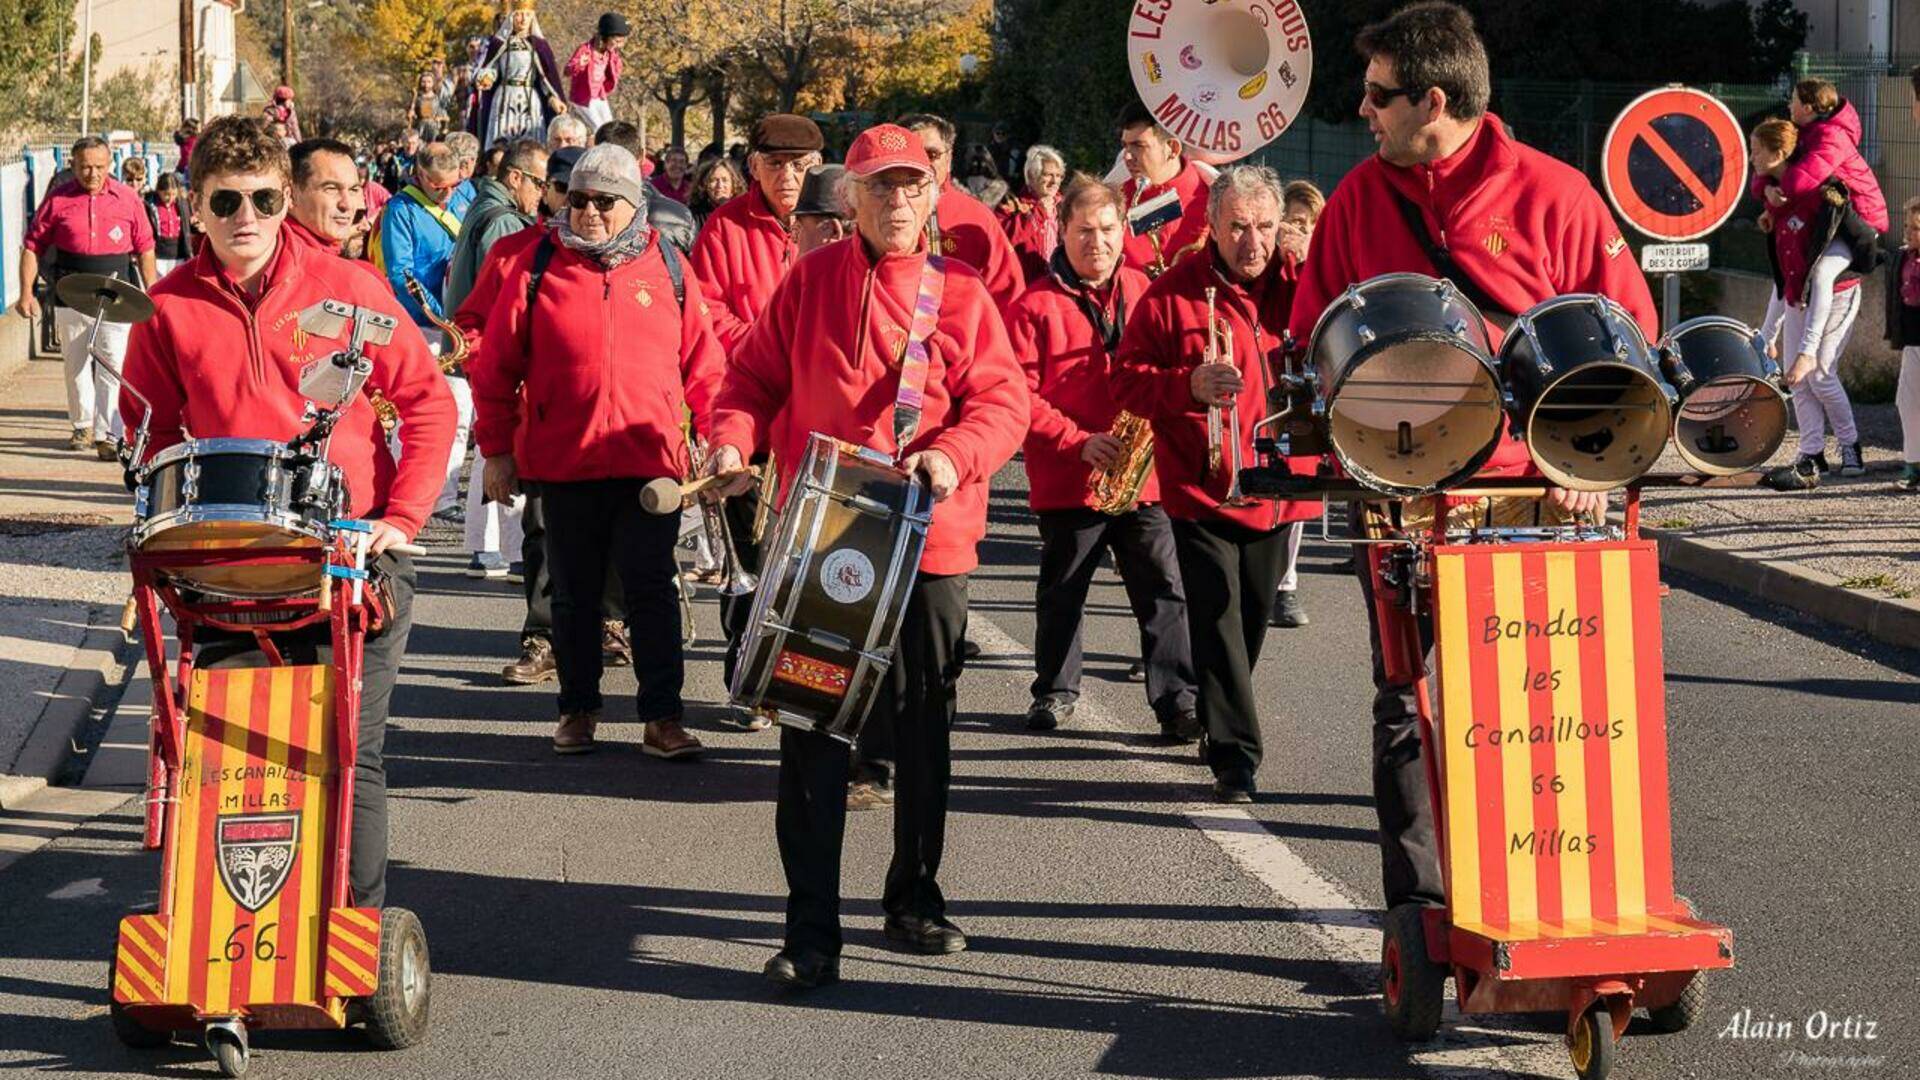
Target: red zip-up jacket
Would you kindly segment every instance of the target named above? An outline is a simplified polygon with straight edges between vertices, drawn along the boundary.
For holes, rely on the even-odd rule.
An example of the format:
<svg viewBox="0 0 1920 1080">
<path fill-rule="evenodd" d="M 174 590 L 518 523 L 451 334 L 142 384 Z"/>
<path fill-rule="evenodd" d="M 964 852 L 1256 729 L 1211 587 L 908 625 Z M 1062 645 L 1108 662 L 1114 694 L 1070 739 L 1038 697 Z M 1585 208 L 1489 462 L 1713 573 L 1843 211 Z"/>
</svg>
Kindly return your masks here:
<svg viewBox="0 0 1920 1080">
<path fill-rule="evenodd" d="M 1003 314 L 1024 289 L 1026 283 L 1019 259 L 994 213 L 970 194 L 950 181 L 941 191 L 935 210 L 942 254 L 965 263 L 977 271 L 996 305 Z"/>
<path fill-rule="evenodd" d="M 725 359 L 695 276 L 685 275 L 686 311 L 678 308 L 656 233 L 644 252 L 610 271 L 557 243 L 531 311 L 525 291 L 537 250 L 533 243 L 510 250 L 477 355 L 470 359 L 467 370 L 475 404 L 474 433 L 485 458 L 513 454 L 520 477 L 539 483 L 602 479 L 683 477 L 690 464 L 682 423 L 683 405 L 691 407 L 697 427 L 706 431 Z"/>
<path fill-rule="evenodd" d="M 1111 377 L 1112 391 L 1121 406 L 1151 421 L 1155 436 L 1155 466 L 1160 495 L 1169 517 L 1191 521 L 1226 521 L 1262 531 L 1319 515 L 1320 500 L 1263 501 L 1249 507 L 1229 508 L 1218 505 L 1231 488 L 1231 448 L 1223 447 L 1219 470 L 1208 473 L 1207 407 L 1194 399 L 1189 378 L 1206 350 L 1207 287 L 1216 288 L 1216 312 L 1232 330 L 1232 359 L 1243 379 L 1236 409 L 1224 410 L 1230 438 L 1239 439 L 1243 468 L 1259 464 L 1253 449 L 1254 425 L 1263 415 L 1271 386 L 1270 364 L 1277 364 L 1294 292 L 1294 267 L 1276 255 L 1262 276 L 1245 285 L 1232 283 L 1219 271 L 1210 246 L 1188 255 L 1153 282 L 1129 319 Z M 1312 473 L 1318 459 L 1294 458 L 1286 462 L 1295 473 Z"/>
<path fill-rule="evenodd" d="M 1093 469 L 1080 455 L 1091 436 L 1109 432 L 1121 410 L 1109 384 L 1113 360 L 1071 288 L 1051 273 L 1036 279 L 1014 304 L 1006 322 L 1011 344 L 1024 369 L 1030 394 L 1030 423 L 1024 444 L 1024 462 L 1029 481 L 1029 505 L 1036 511 L 1079 509 L 1092 505 L 1087 481 Z M 1124 312 L 1128 320 L 1150 284 L 1145 274 L 1122 265 L 1093 299 L 1111 317 Z M 1142 488 L 1141 504 L 1158 502 L 1158 485 L 1151 472 Z"/>
<path fill-rule="evenodd" d="M 1889 210 L 1880 183 L 1858 147 L 1864 133 L 1860 117 L 1850 102 L 1843 100 L 1835 112 L 1799 128 L 1796 148 L 1778 179 L 1757 175 L 1750 180 L 1749 192 L 1757 198 L 1763 197 L 1765 187 L 1775 183 L 1790 201 L 1809 195 L 1832 178 L 1845 183 L 1855 210 L 1875 231 L 1885 232 L 1891 225 Z"/>
<path fill-rule="evenodd" d="M 287 441 L 309 428 L 301 416 L 309 400 L 298 391 L 302 368 L 346 345 L 346 340 L 314 339 L 298 328 L 299 313 L 326 298 L 396 316 L 400 323 L 388 345 L 367 347 L 374 368 L 366 386 L 393 402 L 404 425 L 405 458 L 396 467 L 366 394 L 357 395 L 339 417 L 328 456 L 343 471 L 351 517 L 386 520 L 411 538 L 420 530 L 441 488 L 456 421 L 455 401 L 420 335 L 379 278 L 339 257 L 283 240 L 265 273 L 263 287 L 255 299 L 242 294 L 208 247 L 154 287 L 155 316 L 132 327 L 124 370 L 126 381 L 152 401 L 149 456 L 188 438 L 235 437 Z M 121 408 L 131 429 L 145 411 L 133 394 L 122 391 Z"/>
<path fill-rule="evenodd" d="M 1549 298 L 1572 293 L 1598 293 L 1619 302 L 1640 325 L 1649 343 L 1658 339 L 1658 315 L 1645 278 L 1601 196 L 1578 170 L 1512 138 L 1495 115 L 1488 112 L 1466 144 L 1444 160 L 1411 167 L 1392 166 L 1376 155 L 1353 167 L 1335 188 L 1319 220 L 1297 286 L 1289 324 L 1297 347 L 1305 350 L 1320 314 L 1350 286 L 1389 272 L 1437 273 L 1403 218 L 1395 194 L 1410 200 L 1421 212 L 1430 235 L 1487 294 L 1516 315 Z M 1480 475 L 1515 475 L 1533 471 L 1526 447 L 1503 426 L 1502 442 Z M 1503 333 L 1491 320 L 1487 326 L 1497 352 Z"/>
<path fill-rule="evenodd" d="M 745 194 L 727 201 L 709 216 L 699 234 L 689 259 L 692 268 L 710 295 L 713 321 L 716 334 L 729 355 L 737 348 L 798 255 L 797 242 L 774 214 L 757 183 Z"/>
<path fill-rule="evenodd" d="M 763 444 L 776 454 L 783 493 L 801 463 L 809 434 L 816 431 L 893 454 L 893 416 L 899 370 L 921 282 L 925 253 L 871 257 L 857 234 L 804 255 L 775 293 L 765 313 L 731 359 L 715 413 L 713 444 L 734 446 L 744 457 Z M 936 449 L 951 459 L 960 483 L 954 493 L 935 506 L 921 561 L 923 572 L 939 575 L 966 573 L 978 566 L 976 545 L 985 532 L 989 481 L 1016 450 L 1028 424 L 1028 393 L 996 306 L 973 268 L 947 259 L 944 294 L 935 329 L 928 339 L 929 366 L 920 425 L 906 452 Z"/>
<path fill-rule="evenodd" d="M 1053 248 L 1047 245 L 1047 224 L 1050 217 L 1058 223 L 1054 226 L 1053 246 L 1057 247 L 1061 239 L 1064 222 L 1057 222 L 1063 195 L 1052 196 L 1050 212 L 1035 195 L 1028 193 L 1013 201 L 1011 205 L 996 210 L 995 215 L 1006 233 L 1019 261 L 1024 279 L 1030 287 L 1049 276 L 1049 263 Z"/>
<path fill-rule="evenodd" d="M 484 339 L 487 322 L 503 289 L 506 269 L 520 252 L 533 248 L 548 231 L 544 224 L 537 224 L 498 239 L 483 261 L 473 288 L 450 319 L 467 340 L 470 358 L 477 355 Z M 524 293 L 524 277 L 520 283 Z"/>
<path fill-rule="evenodd" d="M 1141 178 L 1131 177 L 1122 185 L 1123 203 L 1128 207 L 1159 196 L 1170 189 L 1178 192 L 1182 210 L 1182 217 L 1170 227 L 1162 227 L 1160 239 L 1163 260 L 1170 268 L 1179 252 L 1207 235 L 1207 207 L 1210 183 L 1194 162 L 1184 161 L 1181 170 L 1167 183 L 1148 186 L 1140 192 Z M 1152 235 L 1134 236 L 1130 229 L 1125 236 L 1123 252 L 1126 265 L 1144 272 L 1155 260 Z"/>
</svg>

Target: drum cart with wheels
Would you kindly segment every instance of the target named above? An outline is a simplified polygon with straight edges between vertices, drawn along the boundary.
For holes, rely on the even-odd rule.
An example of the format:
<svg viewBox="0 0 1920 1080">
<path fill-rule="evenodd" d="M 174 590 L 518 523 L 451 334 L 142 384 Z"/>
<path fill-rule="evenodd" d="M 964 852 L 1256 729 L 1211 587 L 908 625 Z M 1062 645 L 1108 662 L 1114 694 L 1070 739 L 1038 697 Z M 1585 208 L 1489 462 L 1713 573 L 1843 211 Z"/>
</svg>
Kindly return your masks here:
<svg viewBox="0 0 1920 1080">
<path fill-rule="evenodd" d="M 1731 931 L 1701 919 L 1673 889 L 1657 553 L 1638 533 L 1639 485 L 1629 486 L 1624 528 L 1448 529 L 1445 509 L 1489 495 L 1543 496 L 1537 480 L 1516 485 L 1482 481 L 1439 497 L 1429 534 L 1364 549 L 1372 572 L 1384 663 L 1391 677 L 1414 685 L 1448 902 L 1443 909 L 1403 903 L 1387 913 L 1382 953 L 1382 991 L 1389 1024 L 1403 1039 L 1426 1039 L 1438 1029 L 1445 981 L 1451 975 L 1462 1014 L 1566 1011 L 1569 1053 L 1582 1080 L 1607 1077 L 1634 1009 L 1645 1008 L 1656 1031 L 1673 1032 L 1691 1025 L 1704 1006 L 1705 971 L 1732 966 Z M 1426 672 L 1417 612 L 1432 614 L 1434 671 Z"/>
</svg>

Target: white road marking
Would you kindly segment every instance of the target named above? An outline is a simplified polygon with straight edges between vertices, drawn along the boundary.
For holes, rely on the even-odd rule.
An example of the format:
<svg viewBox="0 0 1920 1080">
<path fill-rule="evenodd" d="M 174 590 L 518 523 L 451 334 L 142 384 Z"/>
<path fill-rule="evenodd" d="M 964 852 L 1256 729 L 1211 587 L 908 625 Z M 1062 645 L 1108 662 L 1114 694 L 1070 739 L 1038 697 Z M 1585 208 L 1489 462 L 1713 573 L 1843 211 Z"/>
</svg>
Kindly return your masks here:
<svg viewBox="0 0 1920 1080">
<path fill-rule="evenodd" d="M 46 899 L 58 901 L 91 899 L 108 895 L 108 890 L 103 887 L 103 879 L 96 877 L 73 881 L 47 894 Z"/>
<path fill-rule="evenodd" d="M 1377 970 L 1381 945 L 1378 913 L 1335 881 L 1319 873 L 1278 836 L 1244 809 L 1207 802 L 1192 804 L 1182 809 L 1190 822 L 1245 873 L 1267 887 L 1284 907 L 1309 916 L 1297 923 L 1315 937 L 1330 957 L 1371 973 Z M 1433 1042 L 1409 1052 L 1410 1059 L 1432 1074 L 1454 1080 L 1474 1076 L 1572 1077 L 1573 1073 L 1562 1042 L 1549 1034 L 1505 1029 L 1495 1031 L 1459 1014 L 1448 982 L 1449 999 L 1440 1034 Z M 983 613 L 969 612 L 966 635 L 982 648 L 982 659 L 1031 656 L 1031 649 L 1008 634 Z M 1124 733 L 1138 729 L 1123 723 L 1100 703 L 1090 686 L 1083 689 L 1074 712 L 1073 724 Z M 1164 783 L 1194 788 L 1206 781 L 1205 771 L 1166 759 L 1153 759 L 1138 765 Z M 1377 983 L 1369 976 L 1358 989 L 1377 993 Z M 1024 682 L 1025 668 L 1010 677 Z M 1127 692 L 1138 693 L 1138 688 L 1128 683 Z"/>
</svg>

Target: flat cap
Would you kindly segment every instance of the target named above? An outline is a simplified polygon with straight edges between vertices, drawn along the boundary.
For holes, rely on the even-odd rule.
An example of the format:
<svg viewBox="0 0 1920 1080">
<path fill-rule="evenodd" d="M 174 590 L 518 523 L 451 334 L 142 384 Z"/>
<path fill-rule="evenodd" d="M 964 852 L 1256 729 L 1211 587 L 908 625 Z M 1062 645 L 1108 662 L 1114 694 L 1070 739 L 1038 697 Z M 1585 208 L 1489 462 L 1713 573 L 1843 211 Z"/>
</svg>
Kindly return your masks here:
<svg viewBox="0 0 1920 1080">
<path fill-rule="evenodd" d="M 775 113 L 761 118 L 753 127 L 749 140 L 749 149 L 755 152 L 796 152 L 819 151 L 824 147 L 824 138 L 818 126 L 810 119 L 795 114 Z"/>
</svg>

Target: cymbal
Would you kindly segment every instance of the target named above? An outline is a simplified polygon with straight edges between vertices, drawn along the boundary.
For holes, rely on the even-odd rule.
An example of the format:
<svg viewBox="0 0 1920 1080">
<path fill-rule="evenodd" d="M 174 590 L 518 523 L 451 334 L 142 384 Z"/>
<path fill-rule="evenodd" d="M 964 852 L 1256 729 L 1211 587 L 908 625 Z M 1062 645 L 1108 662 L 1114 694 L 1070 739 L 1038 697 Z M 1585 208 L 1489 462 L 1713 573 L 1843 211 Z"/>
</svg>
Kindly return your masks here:
<svg viewBox="0 0 1920 1080">
<path fill-rule="evenodd" d="M 103 313 L 106 321 L 121 323 L 136 323 L 144 321 L 153 315 L 155 308 L 152 299 L 138 286 L 120 279 L 97 274 L 75 273 L 61 277 L 55 291 L 62 304 L 90 318 Z"/>
</svg>

